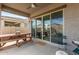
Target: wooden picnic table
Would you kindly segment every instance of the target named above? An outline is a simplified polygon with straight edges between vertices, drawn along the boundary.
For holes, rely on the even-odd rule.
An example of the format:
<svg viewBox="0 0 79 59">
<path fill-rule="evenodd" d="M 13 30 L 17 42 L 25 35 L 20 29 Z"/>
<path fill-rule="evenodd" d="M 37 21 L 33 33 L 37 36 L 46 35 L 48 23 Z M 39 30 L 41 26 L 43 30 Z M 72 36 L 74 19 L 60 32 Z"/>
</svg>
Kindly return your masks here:
<svg viewBox="0 0 79 59">
<path fill-rule="evenodd" d="M 26 42 L 28 37 L 30 40 L 28 41 L 32 41 L 32 38 L 31 33 L 22 33 L 20 34 L 6 34 L 0 35 L 0 47 L 3 47 L 6 43 L 14 41 L 16 41 L 16 44 L 19 48 L 20 44 L 19 46 L 19 40 L 24 40 L 22 41 Z"/>
</svg>

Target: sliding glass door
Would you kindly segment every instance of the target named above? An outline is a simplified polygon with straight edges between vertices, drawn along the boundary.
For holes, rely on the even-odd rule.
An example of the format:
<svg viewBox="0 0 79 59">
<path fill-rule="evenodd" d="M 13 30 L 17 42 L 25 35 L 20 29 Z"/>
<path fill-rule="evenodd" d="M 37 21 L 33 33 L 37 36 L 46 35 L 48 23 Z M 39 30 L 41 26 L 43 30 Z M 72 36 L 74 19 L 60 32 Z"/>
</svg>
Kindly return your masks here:
<svg viewBox="0 0 79 59">
<path fill-rule="evenodd" d="M 57 11 L 59 12 L 52 13 L 51 16 L 51 42 L 53 42 L 59 44 L 63 44 L 63 11 Z"/>
<path fill-rule="evenodd" d="M 37 20 L 33 19 L 31 24 L 33 25 L 31 25 L 32 37 L 35 38 L 36 34 L 35 36 L 36 32 L 35 34 L 36 30 L 36 21 Z"/>
<path fill-rule="evenodd" d="M 36 38 L 42 39 L 48 41 L 53 42 L 51 43 L 63 44 L 63 10 L 62 10 L 60 11 L 59 11 L 46 15 L 35 19 L 32 24 L 32 34 L 35 38 L 36 35 Z M 36 20 L 36 21 L 35 22 L 35 20 Z"/>
<path fill-rule="evenodd" d="M 40 17 L 41 18 L 36 18 L 36 38 L 42 39 L 42 18 Z"/>
<path fill-rule="evenodd" d="M 51 41 L 50 40 L 50 15 L 47 15 L 43 17 L 43 40 Z"/>
</svg>

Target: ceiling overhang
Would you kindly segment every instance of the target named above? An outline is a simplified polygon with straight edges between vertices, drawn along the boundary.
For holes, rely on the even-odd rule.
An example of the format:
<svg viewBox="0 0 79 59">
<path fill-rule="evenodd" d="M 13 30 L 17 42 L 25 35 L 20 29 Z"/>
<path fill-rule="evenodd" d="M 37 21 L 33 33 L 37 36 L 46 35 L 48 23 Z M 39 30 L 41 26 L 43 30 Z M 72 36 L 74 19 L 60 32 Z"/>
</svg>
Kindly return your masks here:
<svg viewBox="0 0 79 59">
<path fill-rule="evenodd" d="M 32 13 L 28 13 L 28 11 L 30 12 L 28 8 L 28 11 L 27 11 L 27 9 L 25 9 L 25 7 L 23 7 L 23 9 L 21 9 L 17 7 L 15 8 L 15 5 L 12 6 L 12 5 L 10 6 L 10 4 L 7 5 L 7 4 L 3 4 L 1 6 L 2 9 L 1 10 L 17 14 L 19 15 L 22 15 L 28 17 L 34 18 L 34 17 L 40 16 L 40 15 L 46 14 L 46 13 L 49 13 L 60 9 L 62 9 L 66 7 L 66 4 L 63 3 L 63 4 L 61 3 L 61 4 L 57 4 L 57 3 L 54 4 L 54 3 L 53 4 L 49 4 L 43 7 L 39 7 L 38 9 L 35 8 L 35 9 L 32 9 L 32 10 L 35 10 L 35 12 L 32 12 Z M 26 6 L 26 5 L 23 5 L 23 6 Z M 39 8 L 41 8 L 39 9 Z M 19 7 L 20 7 L 20 6 Z M 22 6 L 21 6 L 22 7 Z M 24 10 L 23 9 L 24 9 Z"/>
<path fill-rule="evenodd" d="M 44 9 L 41 9 L 42 10 L 36 11 L 37 12 L 31 15 L 32 18 L 34 18 L 34 17 L 38 17 L 38 16 L 44 15 L 44 14 L 50 13 L 50 12 L 53 12 L 64 8 L 66 8 L 67 5 L 66 4 L 54 4 L 54 5 L 50 5 L 46 7 Z M 55 5 L 55 6 L 54 6 Z"/>
<path fill-rule="evenodd" d="M 11 7 L 5 6 L 7 5 L 2 4 L 1 7 L 2 5 L 2 10 L 5 11 L 9 12 L 20 15 L 28 17 L 31 15 L 29 14 L 24 12 L 13 8 Z"/>
</svg>

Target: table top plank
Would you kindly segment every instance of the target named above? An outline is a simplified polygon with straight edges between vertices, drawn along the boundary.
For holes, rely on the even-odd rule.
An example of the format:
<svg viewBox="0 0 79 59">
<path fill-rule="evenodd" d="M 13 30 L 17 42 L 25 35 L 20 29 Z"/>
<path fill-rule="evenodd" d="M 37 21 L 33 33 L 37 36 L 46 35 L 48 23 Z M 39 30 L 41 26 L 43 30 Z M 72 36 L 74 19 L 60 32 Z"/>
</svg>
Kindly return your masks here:
<svg viewBox="0 0 79 59">
<path fill-rule="evenodd" d="M 0 38 L 4 37 L 13 36 L 17 36 L 17 34 L 2 34 L 1 36 L 0 34 Z M 22 34 L 27 35 L 32 34 L 30 33 L 22 33 L 18 35 L 24 35 Z"/>
</svg>

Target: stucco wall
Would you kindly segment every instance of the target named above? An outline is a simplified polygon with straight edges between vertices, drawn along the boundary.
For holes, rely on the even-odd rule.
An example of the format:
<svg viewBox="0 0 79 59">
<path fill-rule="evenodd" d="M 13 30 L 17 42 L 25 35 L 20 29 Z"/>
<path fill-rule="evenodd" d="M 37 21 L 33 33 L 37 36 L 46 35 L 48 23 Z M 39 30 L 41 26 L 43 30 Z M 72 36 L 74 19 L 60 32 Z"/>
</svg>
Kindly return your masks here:
<svg viewBox="0 0 79 59">
<path fill-rule="evenodd" d="M 64 35 L 68 36 L 67 37 L 66 42 L 67 40 L 67 46 L 66 47 L 69 51 L 73 51 L 76 46 L 73 44 L 72 45 L 72 40 L 78 40 L 79 42 L 79 4 L 67 4 L 67 8 L 64 9 Z"/>
<path fill-rule="evenodd" d="M 22 20 L 10 18 L 4 17 L 3 19 L 2 17 L 0 24 L 1 24 L 0 31 L 1 33 L 0 34 L 12 34 L 17 32 L 15 31 L 20 31 L 22 33 L 30 33 L 31 28 L 30 30 L 29 25 L 30 25 L 28 20 Z M 4 21 L 19 22 L 21 24 L 20 27 L 16 27 L 12 26 L 11 27 L 7 26 L 4 25 Z"/>
</svg>

